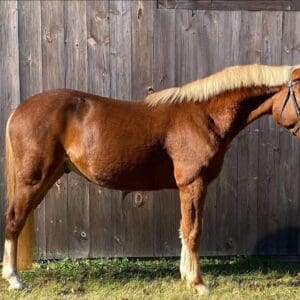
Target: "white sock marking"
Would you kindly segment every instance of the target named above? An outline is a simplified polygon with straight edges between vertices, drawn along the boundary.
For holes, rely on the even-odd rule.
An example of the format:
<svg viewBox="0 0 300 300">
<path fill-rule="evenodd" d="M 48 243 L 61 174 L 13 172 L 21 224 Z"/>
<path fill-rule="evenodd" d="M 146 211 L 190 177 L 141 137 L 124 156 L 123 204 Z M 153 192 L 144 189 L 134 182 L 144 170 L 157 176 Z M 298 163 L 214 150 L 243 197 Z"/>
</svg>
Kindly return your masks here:
<svg viewBox="0 0 300 300">
<path fill-rule="evenodd" d="M 21 289 L 24 287 L 22 282 L 20 279 L 16 269 L 15 268 L 12 264 L 13 259 L 13 255 L 15 255 L 15 253 L 13 253 L 13 246 L 12 241 L 8 240 L 5 240 L 4 249 L 3 268 L 2 273 L 2 277 L 5 279 L 9 282 L 9 289 Z"/>
</svg>

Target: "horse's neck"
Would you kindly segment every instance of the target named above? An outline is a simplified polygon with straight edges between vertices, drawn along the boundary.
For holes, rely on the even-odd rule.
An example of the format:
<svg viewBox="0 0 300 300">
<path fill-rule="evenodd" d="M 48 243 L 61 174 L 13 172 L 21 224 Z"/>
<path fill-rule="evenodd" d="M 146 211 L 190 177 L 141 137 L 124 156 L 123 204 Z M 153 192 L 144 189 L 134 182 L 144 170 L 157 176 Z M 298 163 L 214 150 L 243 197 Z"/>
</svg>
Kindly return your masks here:
<svg viewBox="0 0 300 300">
<path fill-rule="evenodd" d="M 280 90 L 280 87 L 274 87 L 270 88 L 264 87 L 259 87 L 255 88 L 249 88 L 225 93 L 208 102 L 207 105 L 208 111 L 215 123 L 221 137 L 232 139 L 235 136 L 246 126 L 263 115 L 271 113 L 273 101 L 272 96 Z"/>
</svg>

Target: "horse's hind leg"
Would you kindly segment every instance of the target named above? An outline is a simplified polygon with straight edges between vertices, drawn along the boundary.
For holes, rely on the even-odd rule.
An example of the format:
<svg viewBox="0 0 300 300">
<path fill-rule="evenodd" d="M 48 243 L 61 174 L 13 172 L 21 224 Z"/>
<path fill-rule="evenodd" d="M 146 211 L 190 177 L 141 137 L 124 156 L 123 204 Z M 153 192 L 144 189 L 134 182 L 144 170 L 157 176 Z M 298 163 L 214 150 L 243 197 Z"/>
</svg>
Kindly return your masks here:
<svg viewBox="0 0 300 300">
<path fill-rule="evenodd" d="M 188 185 L 180 187 L 181 217 L 180 233 L 182 241 L 182 245 L 180 266 L 181 278 L 186 280 L 189 286 L 196 289 L 199 294 L 204 295 L 208 294 L 208 290 L 204 284 L 200 272 L 199 259 L 198 255 L 199 243 L 202 226 L 202 212 L 204 204 L 204 200 L 206 193 L 206 186 L 203 186 L 202 179 L 198 179 Z"/>
<path fill-rule="evenodd" d="M 63 159 L 56 157 L 56 163 L 48 164 L 44 163 L 40 160 L 33 162 L 32 160 L 32 167 L 22 174 L 27 176 L 16 176 L 16 185 L 15 192 L 11 200 L 9 198 L 9 206 L 6 213 L 5 241 L 2 277 L 7 279 L 11 289 L 20 289 L 24 287 L 18 275 L 17 268 L 17 248 L 18 238 L 26 221 L 27 217 L 41 201 L 47 192 L 54 183 L 63 173 Z M 39 174 L 37 179 L 36 174 Z M 34 177 L 34 180 L 30 180 Z"/>
<path fill-rule="evenodd" d="M 18 190 L 15 196 L 11 201 L 6 213 L 5 243 L 4 247 L 3 269 L 2 274 L 3 278 L 7 279 L 9 283 L 9 287 L 13 289 L 20 289 L 24 287 L 18 275 L 17 270 L 17 244 L 19 235 L 26 221 L 26 219 L 32 208 L 31 207 L 32 198 L 35 196 L 30 186 L 23 186 L 18 188 Z"/>
</svg>

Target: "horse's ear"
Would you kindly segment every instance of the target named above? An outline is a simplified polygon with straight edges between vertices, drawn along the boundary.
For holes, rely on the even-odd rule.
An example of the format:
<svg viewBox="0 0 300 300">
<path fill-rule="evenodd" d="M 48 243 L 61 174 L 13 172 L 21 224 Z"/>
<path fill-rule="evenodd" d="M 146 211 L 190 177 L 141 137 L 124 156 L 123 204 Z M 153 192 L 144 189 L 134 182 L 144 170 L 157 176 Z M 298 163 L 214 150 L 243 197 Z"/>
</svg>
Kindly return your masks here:
<svg viewBox="0 0 300 300">
<path fill-rule="evenodd" d="M 295 68 L 297 69 L 294 69 L 291 75 L 291 79 L 292 81 L 299 80 L 300 80 L 300 68 Z"/>
</svg>

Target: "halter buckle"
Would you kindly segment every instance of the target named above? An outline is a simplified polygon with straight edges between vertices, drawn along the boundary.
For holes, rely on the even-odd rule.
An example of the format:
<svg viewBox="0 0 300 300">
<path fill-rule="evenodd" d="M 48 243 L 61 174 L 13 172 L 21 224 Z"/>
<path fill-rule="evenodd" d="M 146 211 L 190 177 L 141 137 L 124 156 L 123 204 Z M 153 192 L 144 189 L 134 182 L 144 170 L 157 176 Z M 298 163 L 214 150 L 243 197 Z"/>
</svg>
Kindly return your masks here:
<svg viewBox="0 0 300 300">
<path fill-rule="evenodd" d="M 292 134 L 295 136 L 296 135 L 300 128 L 300 120 L 298 120 L 295 126 L 292 130 Z"/>
</svg>

